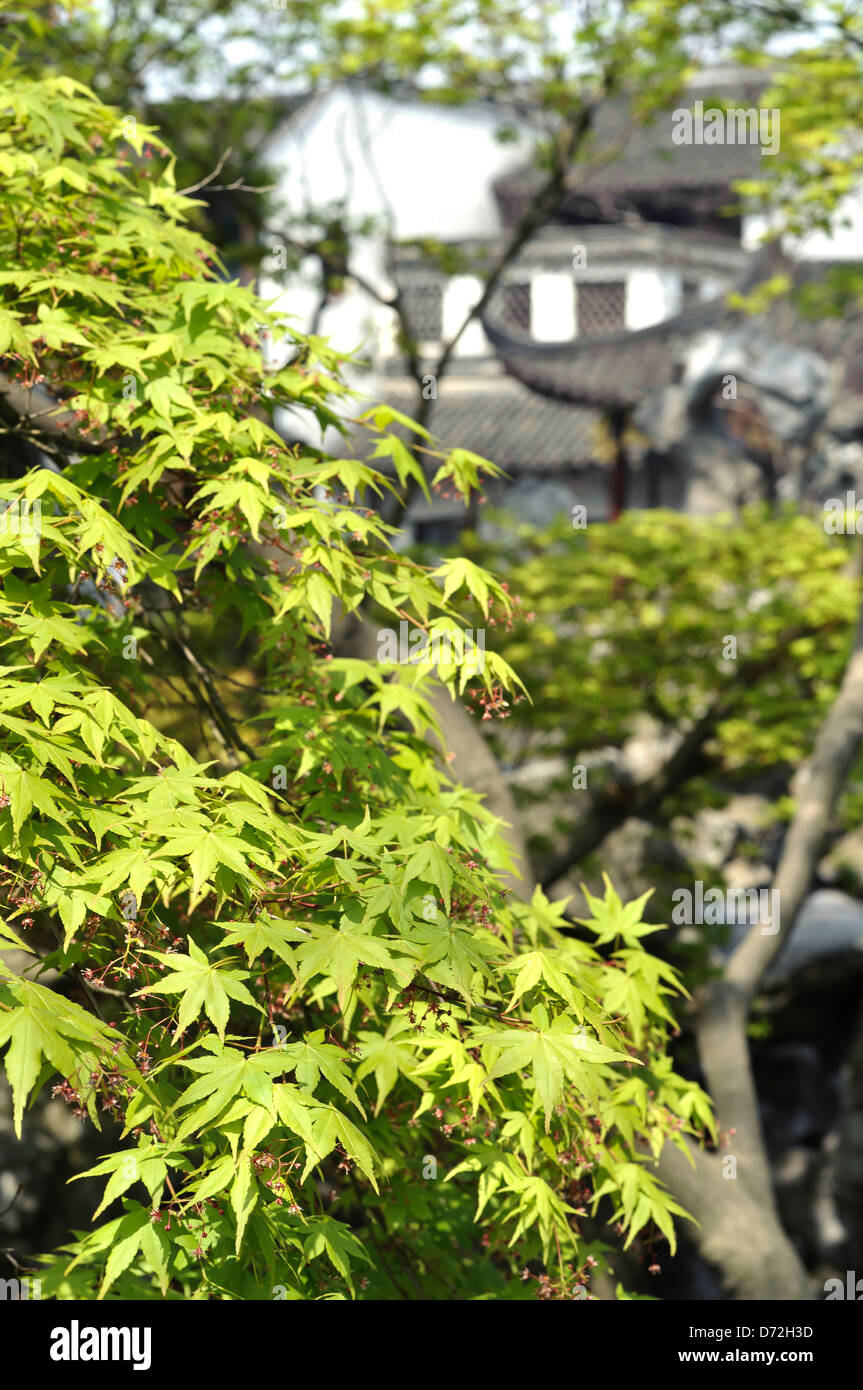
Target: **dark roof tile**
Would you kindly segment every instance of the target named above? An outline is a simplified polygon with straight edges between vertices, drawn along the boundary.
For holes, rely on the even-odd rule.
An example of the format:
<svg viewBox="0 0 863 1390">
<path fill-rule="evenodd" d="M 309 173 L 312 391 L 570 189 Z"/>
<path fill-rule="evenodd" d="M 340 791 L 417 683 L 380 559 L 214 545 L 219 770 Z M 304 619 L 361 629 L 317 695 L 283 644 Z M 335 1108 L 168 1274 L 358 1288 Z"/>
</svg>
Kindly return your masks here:
<svg viewBox="0 0 863 1390">
<path fill-rule="evenodd" d="M 595 460 L 595 430 L 600 418 L 597 412 L 545 399 L 514 380 L 503 378 L 490 382 L 465 382 L 446 378 L 440 383 L 438 400 L 434 401 L 428 427 L 445 448 L 460 447 L 487 458 L 508 472 L 552 472 L 589 464 Z M 416 386 L 411 382 L 389 382 L 380 392 L 382 400 L 411 417 L 416 409 Z M 373 440 L 360 434 L 352 440 L 360 458 L 368 456 Z M 392 431 L 403 436 L 406 432 L 394 426 Z M 383 467 L 386 461 L 376 461 L 376 466 Z"/>
<path fill-rule="evenodd" d="M 736 179 L 754 176 L 763 158 L 758 144 L 729 143 L 708 145 L 679 145 L 672 140 L 674 110 L 692 108 L 696 100 L 702 100 L 704 113 L 715 107 L 719 98 L 732 107 L 755 108 L 763 82 L 753 82 L 713 91 L 707 86 L 688 93 L 672 108 L 659 114 L 650 124 L 642 124 L 631 117 L 629 104 L 620 98 L 600 104 L 582 158 L 573 164 L 570 197 L 576 201 L 595 195 L 634 194 L 664 188 L 696 189 L 723 188 Z M 546 177 L 534 164 L 526 164 L 499 179 L 493 187 L 502 207 L 510 208 L 530 198 Z"/>
</svg>

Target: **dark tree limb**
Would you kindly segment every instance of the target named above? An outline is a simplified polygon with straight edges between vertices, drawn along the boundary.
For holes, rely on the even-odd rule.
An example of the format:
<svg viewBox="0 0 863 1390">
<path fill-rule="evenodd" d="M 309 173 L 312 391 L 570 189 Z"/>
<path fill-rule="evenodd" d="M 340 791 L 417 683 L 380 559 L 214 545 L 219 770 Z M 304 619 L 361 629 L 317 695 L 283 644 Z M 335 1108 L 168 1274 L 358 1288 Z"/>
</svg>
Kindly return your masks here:
<svg viewBox="0 0 863 1390">
<path fill-rule="evenodd" d="M 664 1145 L 657 1162 L 650 1157 L 658 1177 L 693 1218 L 695 1225 L 686 1229 L 705 1261 L 718 1271 L 727 1290 L 740 1300 L 808 1301 L 813 1297 L 804 1267 L 782 1227 L 771 1195 L 768 1204 L 744 1182 L 744 1168 L 736 1152 L 736 1141 L 724 1152 L 711 1153 L 687 1141 L 685 1153 L 669 1142 Z M 723 1160 L 727 1156 L 738 1157 L 737 1176 L 725 1176 Z"/>
<path fill-rule="evenodd" d="M 598 847 L 610 833 L 631 818 L 648 819 L 656 814 L 666 798 L 692 778 L 710 769 L 714 760 L 705 751 L 705 746 L 716 733 L 720 723 L 733 712 L 737 697 L 733 691 L 715 699 L 684 735 L 674 752 L 652 777 L 615 795 L 594 799 L 589 811 L 576 826 L 565 849 L 552 862 L 543 876 L 543 888 L 548 887 L 569 872 Z M 748 688 L 777 665 L 776 652 L 772 649 L 769 653 L 755 656 L 741 662 L 735 682 L 735 689 Z M 776 642 L 780 650 L 786 650 L 789 644 L 819 630 L 811 626 L 784 633 Z"/>
<path fill-rule="evenodd" d="M 817 859 L 843 785 L 863 740 L 863 607 L 840 691 L 818 734 L 811 759 L 802 774 L 795 812 L 772 885 L 778 892 L 778 920 L 753 925 L 731 957 L 723 975 L 709 984 L 696 1002 L 696 1034 L 702 1065 L 720 1126 L 732 1139 L 727 1152 L 737 1160 L 736 1178 L 716 1177 L 714 1157 L 692 1149 L 696 1167 L 689 1168 L 683 1156 L 666 1143 L 660 1157 L 657 1174 L 699 1222 L 697 1239 L 704 1258 L 717 1265 L 738 1297 L 800 1299 L 813 1297 L 801 1262 L 782 1229 L 775 1203 L 762 1130 L 746 1029 L 751 1001 L 768 968 L 788 936 L 812 881 Z"/>
<path fill-rule="evenodd" d="M 838 695 L 819 732 L 809 764 L 802 771 L 795 813 L 788 831 L 772 886 L 777 895 L 778 920 L 753 925 L 732 955 L 722 977 L 708 985 L 699 1001 L 697 1033 L 702 1064 L 721 1124 L 736 1130 L 747 1150 L 748 1183 L 763 1195 L 769 1192 L 770 1180 L 760 1132 L 756 1094 L 745 1029 L 751 1001 L 769 966 L 788 937 L 813 878 L 818 856 L 844 783 L 863 740 L 863 612 L 862 608 L 852 652 Z"/>
</svg>

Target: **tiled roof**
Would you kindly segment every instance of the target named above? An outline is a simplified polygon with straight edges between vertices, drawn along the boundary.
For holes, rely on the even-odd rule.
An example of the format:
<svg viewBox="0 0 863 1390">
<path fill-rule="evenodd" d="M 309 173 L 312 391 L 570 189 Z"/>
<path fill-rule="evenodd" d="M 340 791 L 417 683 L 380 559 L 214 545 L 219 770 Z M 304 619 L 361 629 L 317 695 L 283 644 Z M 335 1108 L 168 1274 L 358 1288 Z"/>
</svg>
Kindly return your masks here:
<svg viewBox="0 0 863 1390">
<path fill-rule="evenodd" d="M 581 337 L 564 344 L 537 344 L 513 337 L 486 318 L 482 324 L 509 375 L 547 398 L 594 409 L 624 408 L 638 404 L 650 391 L 670 381 L 673 364 L 685 344 L 700 330 L 717 325 L 722 312 L 721 301 L 715 301 L 646 329 L 620 332 L 606 337 Z"/>
<path fill-rule="evenodd" d="M 648 328 L 603 337 L 579 338 L 560 344 L 535 344 L 508 333 L 488 318 L 483 320 L 485 331 L 509 375 L 546 398 L 599 409 L 638 405 L 650 392 L 671 382 L 673 370 L 696 334 L 707 329 L 724 329 L 747 322 L 767 333 L 773 342 L 818 353 L 829 362 L 837 363 L 846 389 L 855 392 L 863 390 L 863 315 L 858 310 L 839 316 L 804 317 L 788 297 L 776 301 L 764 315 L 748 316 L 729 309 L 723 297 Z M 792 270 L 795 289 L 821 282 L 833 267 L 810 263 L 792 266 L 782 263 L 774 246 L 751 258 L 749 272 L 741 284 L 741 290 L 755 284 L 781 269 Z"/>
<path fill-rule="evenodd" d="M 427 427 L 446 448 L 461 447 L 490 460 L 508 472 L 553 472 L 586 465 L 595 460 L 595 431 L 600 418 L 596 411 L 576 408 L 543 398 L 512 379 L 462 381 L 452 377 L 440 381 L 438 398 L 433 404 Z M 412 418 L 416 410 L 416 386 L 410 381 L 390 381 L 379 391 L 382 399 Z M 369 452 L 370 439 L 364 432 L 352 441 L 360 457 Z M 392 431 L 404 435 L 404 431 L 393 425 Z M 385 461 L 376 461 L 383 468 Z"/>
<path fill-rule="evenodd" d="M 664 267 L 737 277 L 748 256 L 735 238 L 699 228 L 670 227 L 657 222 L 613 220 L 578 226 L 547 225 L 538 229 L 510 264 L 510 271 L 541 269 L 557 270 L 571 266 L 574 249 L 583 247 L 588 265 L 607 262 L 654 266 L 659 255 Z M 447 278 L 414 246 L 400 246 L 389 252 L 389 270 L 398 281 L 407 284 Z M 469 258 L 466 273 L 482 273 L 494 266 L 510 242 L 507 237 L 459 239 L 456 246 Z"/>
<path fill-rule="evenodd" d="M 646 126 L 634 120 L 624 99 L 608 100 L 600 105 L 594 117 L 593 132 L 580 160 L 573 165 L 571 182 L 574 197 L 643 192 L 665 187 L 688 188 L 721 188 L 734 179 L 753 176 L 763 159 L 758 144 L 729 143 L 708 145 L 676 145 L 672 139 L 674 109 L 691 109 L 696 100 L 703 100 L 705 113 L 722 100 L 734 107 L 756 108 L 764 80 L 692 90 Z M 534 165 L 525 165 L 497 181 L 494 190 L 503 204 L 530 197 L 546 178 Z"/>
</svg>

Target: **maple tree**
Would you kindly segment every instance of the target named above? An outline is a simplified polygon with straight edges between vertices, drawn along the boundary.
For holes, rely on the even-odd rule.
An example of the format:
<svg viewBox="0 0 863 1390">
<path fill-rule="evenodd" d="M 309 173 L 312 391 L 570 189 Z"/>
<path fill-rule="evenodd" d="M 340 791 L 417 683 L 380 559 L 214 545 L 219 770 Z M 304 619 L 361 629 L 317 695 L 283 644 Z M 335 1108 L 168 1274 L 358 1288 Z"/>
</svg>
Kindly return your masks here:
<svg viewBox="0 0 863 1390">
<path fill-rule="evenodd" d="M 397 483 L 371 465 L 284 443 L 269 421 L 279 405 L 339 424 L 340 358 L 324 342 L 285 331 L 253 292 L 227 279 L 216 254 L 186 223 L 193 204 L 175 190 L 172 160 L 151 128 L 124 126 L 122 116 L 68 76 L 25 77 L 8 50 L 0 68 L 0 352 L 4 525 L 0 528 L 2 941 L 27 955 L 20 971 L 0 963 L 0 1043 L 14 1095 L 16 1134 L 31 1100 L 49 1085 L 92 1125 L 109 1119 L 96 1224 L 41 1260 L 43 1298 L 403 1298 L 442 1289 L 463 1297 L 534 1297 L 525 1269 L 563 1297 L 586 1287 L 603 1249 L 581 1224 L 598 1202 L 631 1240 L 649 1225 L 673 1246 L 677 1205 L 650 1171 L 650 1150 L 712 1131 L 705 1093 L 676 1074 L 666 1054 L 678 977 L 670 966 L 645 967 L 641 901 L 624 907 L 610 884 L 578 936 L 539 888 L 526 903 L 500 891 L 507 847 L 481 798 L 450 776 L 423 736 L 435 722 L 426 678 L 480 690 L 495 709 L 521 689 L 513 669 L 492 650 L 471 673 L 440 660 L 445 644 L 416 666 L 332 657 L 331 614 L 356 610 L 367 594 L 393 619 L 441 633 L 462 631 L 465 597 L 502 614 L 513 602 L 497 578 L 477 566 L 444 562 L 432 569 L 392 549 L 392 532 L 367 502 L 424 476 L 413 454 L 386 432 L 397 414 L 380 405 L 364 421 L 396 463 Z M 438 457 L 437 479 L 467 494 L 484 464 L 458 449 Z M 289 337 L 289 365 L 268 372 L 260 345 L 264 332 Z M 640 1001 L 624 1018 L 609 1004 L 623 990 Z"/>
</svg>

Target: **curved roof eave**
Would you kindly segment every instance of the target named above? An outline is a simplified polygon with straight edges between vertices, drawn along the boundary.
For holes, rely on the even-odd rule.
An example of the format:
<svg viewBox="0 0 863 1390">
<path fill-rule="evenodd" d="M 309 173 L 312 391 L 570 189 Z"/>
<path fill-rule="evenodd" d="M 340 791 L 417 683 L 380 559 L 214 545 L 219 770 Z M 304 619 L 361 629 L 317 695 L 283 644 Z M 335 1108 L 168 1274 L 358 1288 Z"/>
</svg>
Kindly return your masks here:
<svg viewBox="0 0 863 1390">
<path fill-rule="evenodd" d="M 485 333 L 508 374 L 537 393 L 559 401 L 609 410 L 636 406 L 647 391 L 670 380 L 668 346 L 672 340 L 687 340 L 700 331 L 740 317 L 739 312 L 728 308 L 724 293 L 709 302 L 644 328 L 607 335 L 582 337 L 559 343 L 532 343 L 511 335 L 483 316 L 481 322 Z M 745 274 L 731 292 L 746 293 L 762 280 L 768 270 L 775 273 L 778 248 L 774 244 L 754 255 Z M 614 367 L 635 356 L 639 359 L 639 380 L 628 389 L 579 378 L 579 367 L 589 367 L 586 377 L 600 375 L 611 383 L 615 382 Z"/>
</svg>

